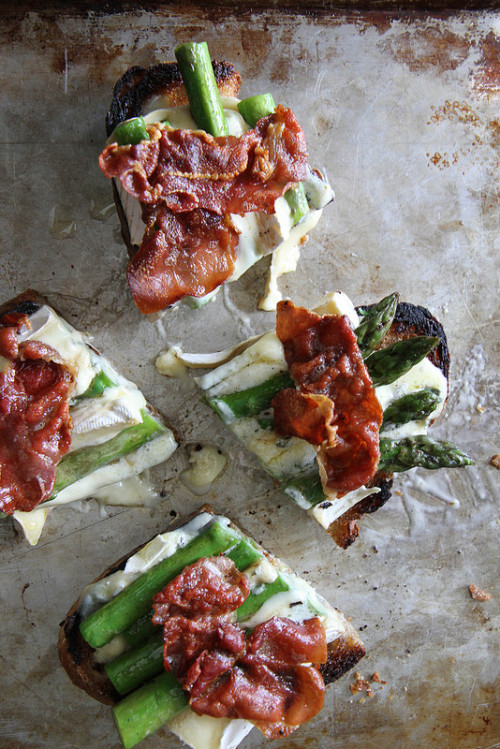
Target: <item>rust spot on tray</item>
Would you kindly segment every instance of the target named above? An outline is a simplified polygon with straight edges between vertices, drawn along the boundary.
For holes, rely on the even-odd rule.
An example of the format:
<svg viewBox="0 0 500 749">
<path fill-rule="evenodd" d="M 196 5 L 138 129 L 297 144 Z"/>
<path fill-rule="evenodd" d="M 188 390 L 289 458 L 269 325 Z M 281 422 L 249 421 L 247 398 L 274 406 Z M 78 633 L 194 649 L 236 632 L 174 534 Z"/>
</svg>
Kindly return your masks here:
<svg viewBox="0 0 500 749">
<path fill-rule="evenodd" d="M 480 44 L 479 48 L 482 56 L 482 60 L 472 78 L 472 85 L 474 92 L 483 95 L 490 96 L 496 94 L 500 91 L 500 39 L 492 30 Z"/>
<path fill-rule="evenodd" d="M 438 22 L 433 26 L 428 24 L 411 27 L 405 32 L 392 39 L 387 40 L 383 46 L 390 51 L 396 61 L 406 64 L 412 72 L 419 72 L 431 70 L 442 71 L 454 70 L 468 58 L 472 42 L 466 37 L 453 33 L 450 29 L 444 28 Z"/>
<path fill-rule="evenodd" d="M 480 163 L 490 170 L 493 176 L 500 166 L 499 150 L 500 140 L 500 123 L 498 119 L 486 121 L 468 102 L 456 100 L 446 100 L 443 105 L 436 107 L 431 107 L 432 113 L 427 122 L 428 126 L 438 127 L 447 122 L 463 125 L 461 144 L 454 151 L 440 150 L 426 153 L 430 165 L 443 169 L 453 166 L 464 160 L 471 166 Z M 453 139 L 457 141 L 457 136 L 453 133 Z M 447 138 L 448 143 L 450 137 L 448 133 Z"/>
</svg>

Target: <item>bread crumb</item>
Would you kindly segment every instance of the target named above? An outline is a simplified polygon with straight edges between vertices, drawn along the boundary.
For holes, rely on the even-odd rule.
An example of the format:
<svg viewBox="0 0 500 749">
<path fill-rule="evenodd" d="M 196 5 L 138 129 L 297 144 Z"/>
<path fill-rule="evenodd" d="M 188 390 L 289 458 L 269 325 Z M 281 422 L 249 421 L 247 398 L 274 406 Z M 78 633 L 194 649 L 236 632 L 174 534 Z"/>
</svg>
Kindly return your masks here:
<svg viewBox="0 0 500 749">
<path fill-rule="evenodd" d="M 474 584 L 470 584 L 468 589 L 471 597 L 475 600 L 483 602 L 490 600 L 492 596 L 488 593 L 482 590 Z"/>
<path fill-rule="evenodd" d="M 500 469 L 500 454 L 496 454 L 491 457 L 490 462 L 495 468 Z"/>
<path fill-rule="evenodd" d="M 364 679 L 359 673 L 360 672 L 355 672 L 354 676 L 356 680 L 350 684 L 350 689 L 352 694 L 356 694 L 360 692 L 366 692 L 368 697 L 373 697 L 373 690 L 368 680 Z M 364 701 L 364 699 L 360 701 Z"/>
<path fill-rule="evenodd" d="M 381 679 L 380 675 L 379 674 L 377 670 L 376 672 L 374 672 L 370 678 L 371 681 L 379 683 L 383 685 L 383 684 L 387 684 L 387 682 Z"/>
</svg>

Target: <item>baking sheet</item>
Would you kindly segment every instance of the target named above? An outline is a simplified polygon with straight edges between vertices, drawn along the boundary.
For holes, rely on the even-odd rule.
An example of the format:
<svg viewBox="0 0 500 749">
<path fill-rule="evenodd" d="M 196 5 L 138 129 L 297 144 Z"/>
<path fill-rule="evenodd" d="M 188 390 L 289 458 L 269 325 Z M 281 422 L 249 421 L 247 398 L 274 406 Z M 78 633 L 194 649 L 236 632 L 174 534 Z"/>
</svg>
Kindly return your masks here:
<svg viewBox="0 0 500 749">
<path fill-rule="evenodd" d="M 30 286 L 47 295 L 69 321 L 93 335 L 95 344 L 171 419 L 182 439 L 182 449 L 150 479 L 166 499 L 147 508 L 101 510 L 94 501 L 51 514 L 39 545 L 31 549 L 8 521 L 1 524 L 0 748 L 119 747 L 110 712 L 71 685 L 56 657 L 58 625 L 84 585 L 125 552 L 166 526 L 174 514 L 191 511 L 202 503 L 179 480 L 193 442 L 219 445 L 230 458 L 227 470 L 203 499 L 239 520 L 255 538 L 305 576 L 360 629 L 369 653 L 358 668 L 365 678 L 378 671 L 385 684 L 373 683 L 374 696 L 351 693 L 352 673 L 328 688 L 324 712 L 279 745 L 288 749 L 418 747 L 429 749 L 490 749 L 500 746 L 498 602 L 498 472 L 488 461 L 499 450 L 498 409 L 499 90 L 499 15 L 492 11 L 433 16 L 409 15 L 196 10 L 177 14 L 161 8 L 154 12 L 4 11 L 0 31 L 2 49 L 1 104 L 0 296 L 3 301 Z M 131 302 L 124 274 L 126 259 L 108 184 L 96 162 L 104 137 L 104 116 L 115 80 L 131 65 L 170 59 L 176 43 L 206 39 L 213 56 L 234 62 L 243 76 L 242 95 L 271 91 L 276 99 L 292 106 L 307 132 L 311 163 L 325 168 L 338 196 L 304 249 L 297 273 L 281 279 L 282 290 L 298 303 L 315 304 L 326 290 L 344 289 L 356 303 L 370 303 L 398 288 L 402 299 L 427 306 L 446 325 L 452 357 L 449 404 L 434 435 L 455 441 L 476 458 L 475 468 L 431 474 L 421 470 L 396 479 L 393 499 L 375 515 L 362 519 L 360 537 L 348 551 L 340 550 L 280 492 L 197 397 L 189 383 L 163 379 L 152 366 L 156 353 L 170 343 L 181 342 L 188 351 L 207 351 L 225 347 L 273 325 L 273 315 L 254 309 L 266 276 L 263 262 L 201 311 L 174 310 L 154 325 L 142 318 Z M 181 743 L 163 730 L 144 746 L 177 749 Z M 488 603 L 472 601 L 466 588 L 473 582 L 494 595 Z M 267 743 L 255 730 L 243 746 L 257 748 Z"/>
</svg>

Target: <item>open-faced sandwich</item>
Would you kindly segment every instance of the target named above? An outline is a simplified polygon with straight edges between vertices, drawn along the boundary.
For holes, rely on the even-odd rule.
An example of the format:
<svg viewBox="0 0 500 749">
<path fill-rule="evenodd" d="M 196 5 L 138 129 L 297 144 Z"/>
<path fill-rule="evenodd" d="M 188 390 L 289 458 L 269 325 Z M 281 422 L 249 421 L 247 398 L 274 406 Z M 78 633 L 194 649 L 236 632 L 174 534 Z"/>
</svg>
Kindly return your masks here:
<svg viewBox="0 0 500 749">
<path fill-rule="evenodd" d="M 342 547 L 347 547 L 358 536 L 357 518 L 378 508 L 389 499 L 393 474 L 418 466 L 429 469 L 460 466 L 473 462 L 453 445 L 427 437 L 428 426 L 439 416 L 447 399 L 449 356 L 445 333 L 439 322 L 423 307 L 399 302 L 395 293 L 376 304 L 355 308 L 345 294 L 338 292 L 328 295 L 314 312 L 285 301 L 278 304 L 276 330 L 240 345 L 235 352 L 223 352 L 221 356 L 185 355 L 174 349 L 173 353 L 189 366 L 218 366 L 196 380 L 207 402 L 275 479 L 289 497 L 316 519 Z M 164 373 L 172 352 L 157 359 L 157 368 Z"/>
<path fill-rule="evenodd" d="M 268 738 L 287 736 L 316 715 L 323 706 L 325 685 L 341 676 L 364 656 L 364 647 L 352 625 L 307 583 L 222 516 L 205 506 L 175 529 L 164 533 L 119 562 L 85 589 L 60 627 L 59 658 L 75 684 L 105 704 L 113 705 L 113 715 L 125 748 L 130 749 L 165 724 L 193 749 L 234 749 L 255 725 Z"/>
<path fill-rule="evenodd" d="M 110 485 L 126 480 L 167 459 L 177 447 L 174 435 L 157 412 L 149 405 L 137 386 L 119 374 L 112 365 L 93 348 L 85 336 L 70 325 L 34 291 L 29 291 L 0 306 L 0 512 L 12 516 L 20 523 L 30 543 L 37 543 L 48 513 L 53 508 L 90 496 Z"/>
<path fill-rule="evenodd" d="M 268 93 L 239 101 L 240 75 L 230 63 L 211 61 L 206 44 L 183 44 L 174 51 L 178 62 L 160 64 L 147 69 L 132 66 L 116 84 L 111 105 L 106 118 L 108 142 L 100 157 L 101 170 L 113 181 L 113 191 L 130 259 L 126 275 L 134 300 L 142 313 L 157 313 L 183 299 L 198 307 L 212 297 L 223 283 L 236 280 L 264 255 L 272 254 L 270 275 L 262 309 L 273 309 L 280 297 L 277 284 L 279 274 L 296 269 L 300 245 L 320 218 L 322 208 L 334 198 L 326 179 L 309 167 L 304 134 L 292 110 L 276 104 Z"/>
</svg>

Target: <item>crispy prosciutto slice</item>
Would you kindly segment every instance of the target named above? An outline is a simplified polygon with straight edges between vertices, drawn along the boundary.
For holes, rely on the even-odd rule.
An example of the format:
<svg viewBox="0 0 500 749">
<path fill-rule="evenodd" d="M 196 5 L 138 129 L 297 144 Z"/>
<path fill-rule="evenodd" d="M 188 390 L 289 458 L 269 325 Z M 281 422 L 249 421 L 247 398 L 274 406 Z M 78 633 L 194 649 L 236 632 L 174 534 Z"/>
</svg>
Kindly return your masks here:
<svg viewBox="0 0 500 749">
<path fill-rule="evenodd" d="M 136 304 L 143 313 L 157 312 L 186 296 L 202 297 L 211 292 L 231 276 L 235 264 L 238 235 L 228 214 L 243 214 L 253 211 L 273 213 L 275 201 L 292 185 L 306 178 L 307 154 L 304 134 L 291 110 L 278 105 L 275 113 L 259 120 L 255 128 L 240 136 L 213 137 L 205 132 L 149 126 L 150 139 L 132 146 L 107 145 L 100 157 L 100 166 L 106 177 L 119 179 L 124 189 L 143 204 L 143 219 L 147 227 L 139 250 L 128 264 L 128 280 Z"/>
<path fill-rule="evenodd" d="M 284 346 L 285 356 L 291 374 L 298 387 L 281 390 L 272 401 L 276 431 L 283 436 L 298 436 L 316 446 L 321 478 L 325 492 L 341 496 L 368 483 L 376 473 L 379 460 L 379 431 L 382 418 L 382 410 L 358 346 L 356 336 L 347 316 L 320 315 L 287 301 L 279 303 L 277 313 L 277 334 Z"/>
<path fill-rule="evenodd" d="M 265 735 L 272 738 L 288 734 L 322 710 L 324 697 L 324 682 L 316 665 L 327 661 L 325 629 L 317 617 L 298 623 L 286 618 L 275 617 L 258 625 L 248 634 L 236 623 L 235 612 L 250 592 L 244 576 L 236 570 L 232 561 L 225 557 L 211 557 L 196 561 L 154 597 L 154 622 L 164 626 L 164 661 L 166 670 L 173 671 L 189 695 L 190 706 L 195 712 L 215 717 L 238 718 L 253 721 Z"/>
<path fill-rule="evenodd" d="M 188 295 L 199 297 L 206 295 L 223 283 L 233 272 L 238 242 L 238 235 L 228 216 L 222 216 L 202 209 L 176 214 L 167 209 L 157 209 L 157 214 L 146 230 L 140 249 L 128 263 L 127 278 L 136 304 L 142 313 L 155 313 Z"/>
<path fill-rule="evenodd" d="M 239 137 L 233 136 L 214 137 L 202 131 L 162 128 L 154 125 L 149 128 L 150 139 L 137 145 L 123 146 L 112 143 L 105 148 L 100 157 L 100 167 L 108 178 L 118 178 L 126 191 L 143 203 L 161 205 L 175 212 L 183 212 L 201 208 L 217 213 L 245 213 L 251 211 L 274 212 L 274 201 L 291 185 L 306 178 L 307 154 L 304 134 L 291 110 L 278 105 L 275 113 L 259 120 L 256 126 Z"/>
<path fill-rule="evenodd" d="M 56 351 L 49 346 L 36 341 L 18 342 L 18 332 L 24 326 L 30 326 L 28 315 L 6 314 L 0 321 L 0 355 L 12 362 L 0 372 L 0 510 L 10 514 L 17 510 L 28 512 L 49 497 L 53 489 L 57 466 L 62 456 L 68 451 L 71 441 L 71 418 L 69 414 L 70 395 L 74 387 L 74 376 L 68 367 L 62 364 Z"/>
</svg>

